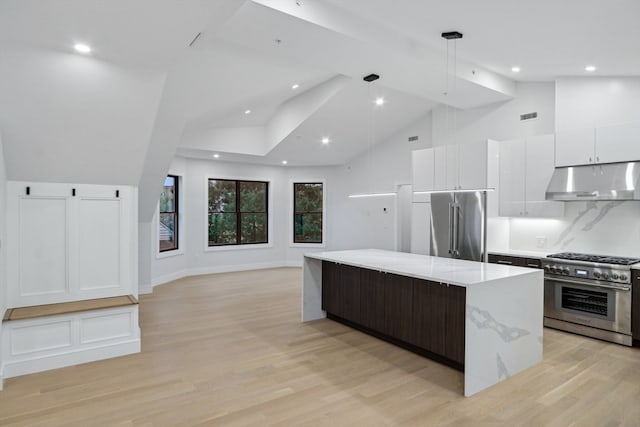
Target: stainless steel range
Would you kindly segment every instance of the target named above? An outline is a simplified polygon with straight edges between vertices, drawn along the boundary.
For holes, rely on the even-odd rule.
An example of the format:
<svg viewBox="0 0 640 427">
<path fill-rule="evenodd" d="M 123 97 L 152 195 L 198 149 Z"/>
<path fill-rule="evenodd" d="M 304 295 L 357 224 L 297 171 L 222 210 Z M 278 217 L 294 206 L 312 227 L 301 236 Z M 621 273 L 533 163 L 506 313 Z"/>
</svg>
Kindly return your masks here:
<svg viewBox="0 0 640 427">
<path fill-rule="evenodd" d="M 631 265 L 640 262 L 640 258 L 628 258 L 564 252 L 550 255 L 542 261 L 545 272 L 544 309 L 544 325 L 554 328 L 630 346 L 632 345 L 631 326 Z"/>
</svg>

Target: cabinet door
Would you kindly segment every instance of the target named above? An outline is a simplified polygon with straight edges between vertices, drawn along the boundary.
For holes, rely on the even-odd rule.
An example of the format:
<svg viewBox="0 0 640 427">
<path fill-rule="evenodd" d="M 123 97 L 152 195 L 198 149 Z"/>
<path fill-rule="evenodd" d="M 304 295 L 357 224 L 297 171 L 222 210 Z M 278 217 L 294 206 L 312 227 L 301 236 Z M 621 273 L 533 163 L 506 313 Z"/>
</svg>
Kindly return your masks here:
<svg viewBox="0 0 640 427">
<path fill-rule="evenodd" d="M 526 139 L 525 170 L 525 205 L 524 212 L 525 216 L 534 217 L 561 217 L 563 214 L 564 202 L 550 201 L 546 200 L 545 195 L 548 184 L 554 171 L 554 151 L 555 137 L 553 134 L 530 137 Z"/>
<path fill-rule="evenodd" d="M 559 167 L 594 163 L 595 157 L 595 128 L 587 128 L 585 129 L 569 130 L 556 132 L 555 140 L 555 166 Z"/>
<path fill-rule="evenodd" d="M 445 286 L 439 283 L 424 280 L 414 279 L 414 305 L 413 305 L 415 328 L 415 337 L 412 343 L 426 350 L 439 355 L 445 355 L 445 310 L 446 304 L 444 292 Z"/>
<path fill-rule="evenodd" d="M 460 364 L 464 364 L 465 354 L 465 340 L 466 296 L 466 289 L 459 286 L 447 285 L 443 287 L 444 291 L 445 309 L 445 347 L 444 356 Z"/>
<path fill-rule="evenodd" d="M 486 188 L 487 184 L 487 168 L 488 162 L 487 141 L 462 144 L 458 145 L 458 155 L 459 187 L 463 189 L 469 189 Z"/>
<path fill-rule="evenodd" d="M 360 323 L 366 327 L 380 332 L 384 330 L 385 324 L 385 273 L 367 269 L 360 269 Z"/>
<path fill-rule="evenodd" d="M 341 314 L 338 306 L 339 298 L 338 292 L 340 279 L 340 274 L 339 265 L 335 263 L 326 261 L 322 261 L 322 309 L 329 313 L 340 316 Z"/>
<path fill-rule="evenodd" d="M 339 304 L 343 319 L 345 319 L 359 324 L 361 319 L 360 292 L 360 268 L 347 265 L 340 265 L 340 288 L 338 294 L 340 298 Z"/>
<path fill-rule="evenodd" d="M 499 171 L 500 175 L 499 214 L 502 216 L 520 216 L 524 214 L 525 200 L 525 142 L 522 138 L 517 140 L 504 141 L 500 143 L 500 152 Z M 553 155 L 553 149 L 550 154 Z"/>
<path fill-rule="evenodd" d="M 413 342 L 414 333 L 413 314 L 412 306 L 413 300 L 413 279 L 409 277 L 392 274 L 385 274 L 385 316 L 383 333 L 395 338 L 409 343 Z"/>
<path fill-rule="evenodd" d="M 454 144 L 445 146 L 446 157 L 445 158 L 445 189 L 450 190 L 459 188 L 459 144 Z"/>
<path fill-rule="evenodd" d="M 640 160 L 640 123 L 629 123 L 620 125 L 597 128 L 595 132 L 596 148 L 596 163 L 602 163 L 625 162 L 631 161 Z"/>
<path fill-rule="evenodd" d="M 414 150 L 412 153 L 412 181 L 413 191 L 430 191 L 434 189 L 434 149 L 425 149 L 421 150 Z"/>
<path fill-rule="evenodd" d="M 443 190 L 447 189 L 447 146 L 438 146 L 433 149 L 434 153 L 434 190 Z"/>
</svg>

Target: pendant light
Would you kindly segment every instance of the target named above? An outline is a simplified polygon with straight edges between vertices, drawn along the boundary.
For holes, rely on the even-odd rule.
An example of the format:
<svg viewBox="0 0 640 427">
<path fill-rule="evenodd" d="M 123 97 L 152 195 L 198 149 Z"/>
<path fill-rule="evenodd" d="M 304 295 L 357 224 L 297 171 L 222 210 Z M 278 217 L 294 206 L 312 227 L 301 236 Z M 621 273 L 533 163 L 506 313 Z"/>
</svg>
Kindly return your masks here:
<svg viewBox="0 0 640 427">
<path fill-rule="evenodd" d="M 383 98 L 378 98 L 371 102 L 370 119 L 370 123 L 367 154 L 368 158 L 370 176 L 373 177 L 375 172 L 374 167 L 375 136 L 374 133 L 374 118 L 375 108 L 381 106 L 385 103 Z M 367 193 L 361 193 L 351 194 L 347 197 L 352 198 L 384 197 L 392 196 L 396 196 L 397 192 L 369 192 Z M 381 77 L 376 74 L 370 74 L 362 78 L 369 84 L 369 99 L 373 100 L 373 92 L 371 83 L 379 79 Z"/>
<path fill-rule="evenodd" d="M 443 93 L 446 97 L 456 94 L 457 86 L 457 40 L 462 39 L 464 35 L 458 31 L 442 32 L 441 37 L 446 40 L 446 48 L 445 85 L 445 89 Z M 477 188 L 475 189 L 457 189 L 439 190 L 413 191 L 414 194 L 458 193 L 485 191 L 494 191 L 494 188 Z M 448 138 L 451 136 L 449 125 L 449 115 L 450 107 L 448 101 L 445 105 L 445 132 Z M 450 77 L 451 75 L 449 66 L 450 62 L 449 48 L 451 43 L 453 43 L 453 68 L 452 83 L 450 88 Z M 457 108 L 453 108 L 453 132 L 455 133 L 457 129 Z M 456 162 L 457 172 L 458 177 L 460 172 L 460 162 Z M 433 168 L 434 178 L 435 183 L 435 168 Z M 456 149 L 459 150 L 459 144 Z M 456 156 L 459 157 L 459 152 Z M 445 161 L 445 168 L 447 166 Z M 445 169 L 445 176 L 447 175 Z"/>
</svg>

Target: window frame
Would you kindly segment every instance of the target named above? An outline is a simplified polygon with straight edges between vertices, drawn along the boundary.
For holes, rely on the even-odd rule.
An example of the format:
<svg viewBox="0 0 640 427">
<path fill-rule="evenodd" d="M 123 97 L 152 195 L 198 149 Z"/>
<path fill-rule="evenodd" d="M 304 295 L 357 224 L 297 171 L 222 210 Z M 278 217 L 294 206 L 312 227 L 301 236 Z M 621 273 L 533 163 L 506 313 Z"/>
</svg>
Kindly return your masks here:
<svg viewBox="0 0 640 427">
<path fill-rule="evenodd" d="M 326 247 L 327 234 L 326 230 L 327 224 L 326 208 L 327 200 L 327 189 L 326 180 L 322 179 L 293 179 L 289 181 L 289 196 L 290 202 L 289 213 L 289 247 L 310 248 L 322 248 Z M 322 242 L 318 243 L 299 243 L 295 242 L 295 234 L 294 230 L 295 224 L 295 184 L 322 184 Z"/>
<path fill-rule="evenodd" d="M 255 249 L 274 247 L 271 239 L 273 227 L 273 216 L 271 208 L 272 204 L 273 182 L 269 179 L 261 179 L 253 177 L 250 178 L 238 177 L 231 178 L 226 176 L 220 176 L 215 178 L 207 177 L 205 180 L 204 202 L 204 248 L 205 252 L 212 251 Z M 266 243 L 242 243 L 224 244 L 209 246 L 209 206 L 209 183 L 211 180 L 218 181 L 232 181 L 236 183 L 236 243 L 241 240 L 241 225 L 240 215 L 243 213 L 252 213 L 250 212 L 241 212 L 239 200 L 240 196 L 239 187 L 239 183 L 244 182 L 266 184 L 265 214 L 267 215 Z"/>
<path fill-rule="evenodd" d="M 158 201 L 155 226 L 156 238 L 156 259 L 165 258 L 184 254 L 184 233 L 182 232 L 184 228 L 184 215 L 180 208 L 184 205 L 182 186 L 183 188 L 183 177 L 181 174 L 169 172 L 165 177 L 174 177 L 176 188 L 176 213 L 176 223 L 178 232 L 176 233 L 177 243 L 177 248 L 174 249 L 160 250 L 160 202 Z"/>
</svg>

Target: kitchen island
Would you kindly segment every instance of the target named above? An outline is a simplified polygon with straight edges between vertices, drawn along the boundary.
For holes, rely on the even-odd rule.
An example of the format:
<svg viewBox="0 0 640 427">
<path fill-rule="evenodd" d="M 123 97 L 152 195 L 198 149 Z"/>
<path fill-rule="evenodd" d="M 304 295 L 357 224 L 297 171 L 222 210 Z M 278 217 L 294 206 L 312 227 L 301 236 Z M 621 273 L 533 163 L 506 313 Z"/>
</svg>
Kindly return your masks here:
<svg viewBox="0 0 640 427">
<path fill-rule="evenodd" d="M 302 322 L 328 317 L 464 371 L 464 396 L 470 396 L 542 361 L 543 311 L 543 274 L 541 270 L 379 250 L 368 249 L 309 253 L 304 256 Z"/>
</svg>

